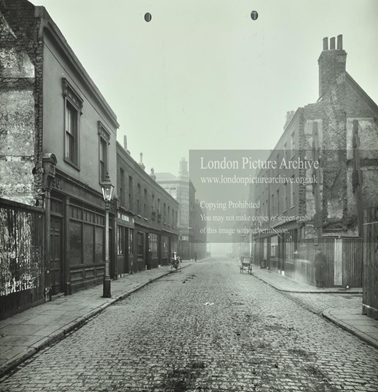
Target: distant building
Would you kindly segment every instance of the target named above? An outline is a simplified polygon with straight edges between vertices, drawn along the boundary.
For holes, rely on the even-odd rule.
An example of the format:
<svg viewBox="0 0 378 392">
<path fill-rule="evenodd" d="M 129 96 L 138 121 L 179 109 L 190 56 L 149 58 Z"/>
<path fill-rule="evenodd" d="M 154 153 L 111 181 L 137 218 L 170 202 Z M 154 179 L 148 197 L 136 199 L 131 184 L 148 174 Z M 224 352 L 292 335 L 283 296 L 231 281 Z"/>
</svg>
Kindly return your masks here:
<svg viewBox="0 0 378 392">
<path fill-rule="evenodd" d="M 178 201 L 179 205 L 178 223 L 179 235 L 179 239 L 178 252 L 183 259 L 193 259 L 197 253 L 197 259 L 206 257 L 207 248 L 206 247 L 206 235 L 204 227 L 206 227 L 206 222 L 200 215 L 207 212 L 201 208 L 200 203 L 195 197 L 196 190 L 189 177 L 187 162 L 184 158 L 180 161 L 180 171 L 178 177 L 170 173 L 156 173 L 156 181 L 161 186 Z"/>
<path fill-rule="evenodd" d="M 169 264 L 172 253 L 178 250 L 178 222 L 179 203 L 156 182 L 156 177 L 152 169 L 150 175 L 146 173 L 141 154 L 140 162 L 138 163 L 131 157 L 126 145 L 123 147 L 117 142 L 117 179 L 118 207 L 116 220 L 117 228 L 116 240 L 117 248 L 117 262 L 115 266 L 114 274 L 118 276 L 125 273 L 136 272 Z"/>
<path fill-rule="evenodd" d="M 264 265 L 292 275 L 295 261 L 305 257 L 303 253 L 307 247 L 299 248 L 299 244 L 323 238 L 323 243 L 327 242 L 337 247 L 335 239 L 340 237 L 345 239 L 362 237 L 362 218 L 363 209 L 376 204 L 376 197 L 378 190 L 378 107 L 358 84 L 346 71 L 346 53 L 343 48 L 342 36 L 337 36 L 337 48 L 335 38 L 331 38 L 329 49 L 327 37 L 323 41 L 323 49 L 319 58 L 319 98 L 316 103 L 309 104 L 288 113 L 283 133 L 267 160 L 280 162 L 285 161 L 320 162 L 319 168 L 264 169 L 260 171 L 259 177 L 286 177 L 286 182 L 262 183 L 252 187 L 253 200 L 260 203 L 260 207 L 255 216 L 267 216 L 268 222 L 262 220 L 254 225 L 255 257 Z M 329 268 L 328 275 L 329 282 L 337 285 L 354 278 L 349 276 L 345 269 L 344 261 L 335 256 Z M 355 257 L 350 263 L 359 263 L 355 285 L 361 285 L 361 261 Z M 299 182 L 301 178 L 316 179 L 315 183 L 304 184 Z M 345 250 L 340 244 L 340 252 Z"/>
</svg>

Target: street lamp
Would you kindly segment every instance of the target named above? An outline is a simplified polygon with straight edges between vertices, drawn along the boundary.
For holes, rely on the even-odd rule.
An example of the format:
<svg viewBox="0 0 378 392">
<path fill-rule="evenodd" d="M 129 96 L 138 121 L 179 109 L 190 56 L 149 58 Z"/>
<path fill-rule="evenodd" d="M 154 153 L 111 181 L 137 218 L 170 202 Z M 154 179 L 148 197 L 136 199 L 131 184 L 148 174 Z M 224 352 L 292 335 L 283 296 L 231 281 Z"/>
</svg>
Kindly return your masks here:
<svg viewBox="0 0 378 392">
<path fill-rule="evenodd" d="M 112 198 L 112 195 L 114 187 L 110 180 L 109 174 L 107 172 L 105 179 L 101 184 L 102 187 L 102 191 L 105 203 L 105 272 L 103 284 L 103 298 L 111 298 L 111 283 L 110 279 L 109 258 L 109 218 L 110 202 Z"/>
</svg>

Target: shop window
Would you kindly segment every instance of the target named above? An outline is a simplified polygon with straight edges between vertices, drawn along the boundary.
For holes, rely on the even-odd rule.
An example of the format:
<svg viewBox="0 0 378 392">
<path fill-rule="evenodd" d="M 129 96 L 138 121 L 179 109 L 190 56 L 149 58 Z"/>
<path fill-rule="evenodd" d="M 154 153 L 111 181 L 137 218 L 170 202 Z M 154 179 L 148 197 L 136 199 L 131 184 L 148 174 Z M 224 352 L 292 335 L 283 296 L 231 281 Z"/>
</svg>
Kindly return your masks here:
<svg viewBox="0 0 378 392">
<path fill-rule="evenodd" d="M 133 255 L 134 244 L 134 240 L 133 231 L 132 229 L 128 229 L 128 251 L 129 255 Z"/>
<path fill-rule="evenodd" d="M 271 248 L 270 256 L 275 258 L 276 257 L 278 256 L 278 236 L 272 236 L 271 239 L 271 243 L 270 250 Z"/>
<path fill-rule="evenodd" d="M 86 264 L 95 262 L 94 261 L 94 226 L 90 225 L 84 224 L 83 233 L 83 251 L 84 263 Z"/>
<path fill-rule="evenodd" d="M 124 229 L 125 231 L 124 227 L 120 226 L 117 226 L 117 234 L 116 232 L 117 238 L 117 254 L 119 255 L 123 255 L 124 253 L 124 235 L 125 237 Z"/>
<path fill-rule="evenodd" d="M 143 233 L 138 232 L 137 235 L 137 257 L 141 259 L 145 258 L 144 257 L 144 250 L 143 237 Z"/>
<path fill-rule="evenodd" d="M 69 227 L 69 245 L 70 263 L 73 265 L 82 264 L 82 224 L 78 222 L 71 221 Z"/>
<path fill-rule="evenodd" d="M 95 230 L 95 262 L 98 263 L 103 263 L 105 259 L 104 254 L 104 228 L 102 227 L 97 227 L 96 225 Z"/>
<path fill-rule="evenodd" d="M 150 249 L 153 257 L 157 257 L 158 247 L 158 238 L 157 234 L 150 234 Z"/>
</svg>

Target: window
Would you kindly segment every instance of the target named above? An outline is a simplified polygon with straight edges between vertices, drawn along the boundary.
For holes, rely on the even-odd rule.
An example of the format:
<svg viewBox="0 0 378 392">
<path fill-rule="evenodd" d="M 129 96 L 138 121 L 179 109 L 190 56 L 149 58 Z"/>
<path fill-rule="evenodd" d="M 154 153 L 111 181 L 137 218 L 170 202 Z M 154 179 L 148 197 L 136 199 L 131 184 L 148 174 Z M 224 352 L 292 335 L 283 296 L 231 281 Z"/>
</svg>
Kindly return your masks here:
<svg viewBox="0 0 378 392">
<path fill-rule="evenodd" d="M 270 256 L 273 257 L 277 257 L 278 255 L 278 251 L 277 253 L 278 247 L 278 236 L 273 236 L 271 237 L 270 250 Z"/>
<path fill-rule="evenodd" d="M 170 206 L 168 206 L 168 217 L 167 222 L 169 226 L 170 224 Z"/>
<path fill-rule="evenodd" d="M 138 193 L 137 195 L 138 199 L 137 197 L 137 214 L 139 214 L 140 216 L 141 210 L 140 202 L 141 194 L 141 185 L 139 184 L 138 183 L 137 188 Z"/>
<path fill-rule="evenodd" d="M 83 106 L 83 100 L 67 80 L 63 78 L 63 93 L 64 99 L 65 121 L 65 137 L 64 146 L 65 150 L 64 155 L 64 160 L 68 163 L 79 169 L 79 140 L 80 120 L 81 110 Z"/>
<path fill-rule="evenodd" d="M 66 153 L 65 157 L 74 164 L 77 165 L 78 161 L 78 112 L 70 102 L 66 100 Z"/>
<path fill-rule="evenodd" d="M 155 207 L 155 196 L 156 195 L 152 194 L 152 211 L 154 211 Z"/>
<path fill-rule="evenodd" d="M 158 201 L 157 210 L 159 214 L 160 212 L 160 200 L 158 197 Z"/>
<path fill-rule="evenodd" d="M 295 156 L 295 133 L 294 131 L 291 135 L 291 153 L 292 157 Z"/>
<path fill-rule="evenodd" d="M 163 212 L 163 222 L 165 225 L 166 221 L 166 203 L 164 203 Z"/>
<path fill-rule="evenodd" d="M 99 146 L 99 173 L 100 183 L 104 181 L 108 172 L 108 146 L 110 139 L 110 134 L 100 121 L 98 123 Z"/>
<path fill-rule="evenodd" d="M 120 189 L 119 191 L 120 203 L 123 207 L 125 204 L 125 200 L 124 196 L 125 188 L 124 182 L 125 184 L 124 177 L 124 171 L 121 167 L 120 172 Z"/>
<path fill-rule="evenodd" d="M 147 217 L 148 210 L 147 212 L 148 206 L 148 201 L 147 197 L 148 197 L 147 191 L 148 190 L 144 189 L 144 217 Z"/>
<path fill-rule="evenodd" d="M 294 188 L 295 190 L 294 185 L 294 176 L 295 175 L 291 176 L 290 187 L 290 206 L 293 207 L 294 205 L 294 195 L 295 197 L 294 191 L 295 193 Z"/>
<path fill-rule="evenodd" d="M 277 214 L 281 213 L 280 212 L 280 204 L 279 193 L 279 189 L 277 189 Z"/>
<path fill-rule="evenodd" d="M 133 210 L 133 180 L 131 176 L 129 176 L 129 189 L 128 198 L 129 206 L 129 210 Z"/>
</svg>

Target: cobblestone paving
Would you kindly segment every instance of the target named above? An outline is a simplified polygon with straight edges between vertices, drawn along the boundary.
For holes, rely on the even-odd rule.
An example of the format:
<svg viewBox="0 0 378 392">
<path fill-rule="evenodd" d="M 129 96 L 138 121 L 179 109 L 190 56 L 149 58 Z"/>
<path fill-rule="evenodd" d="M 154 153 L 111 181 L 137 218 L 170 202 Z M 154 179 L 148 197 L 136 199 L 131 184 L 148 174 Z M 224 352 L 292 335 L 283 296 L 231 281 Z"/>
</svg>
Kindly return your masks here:
<svg viewBox="0 0 378 392">
<path fill-rule="evenodd" d="M 239 274 L 236 263 L 226 260 L 214 260 L 209 262 L 199 263 L 161 279 L 106 310 L 64 340 L 36 355 L 0 384 L 1 391 L 218 391 L 335 391 L 339 390 L 362 391 L 378 391 L 378 351 L 299 305 L 294 301 L 248 274 Z"/>
</svg>

